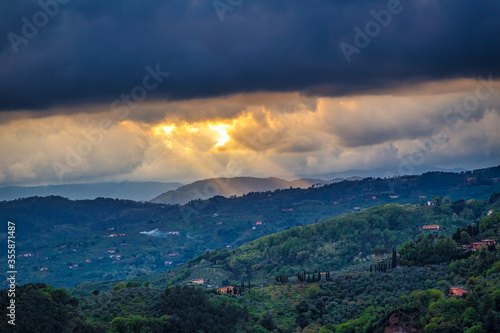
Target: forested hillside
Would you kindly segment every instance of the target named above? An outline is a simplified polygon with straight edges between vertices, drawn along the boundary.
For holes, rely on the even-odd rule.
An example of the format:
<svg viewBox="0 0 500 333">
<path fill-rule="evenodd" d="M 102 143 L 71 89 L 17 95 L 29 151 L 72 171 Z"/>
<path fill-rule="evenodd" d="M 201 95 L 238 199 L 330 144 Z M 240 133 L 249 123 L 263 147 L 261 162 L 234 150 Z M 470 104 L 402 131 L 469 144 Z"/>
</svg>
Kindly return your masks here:
<svg viewBox="0 0 500 333">
<path fill-rule="evenodd" d="M 359 213 L 345 215 L 311 225 L 292 228 L 283 232 L 263 237 L 230 251 L 223 250 L 206 253 L 190 261 L 191 265 L 207 265 L 231 271 L 236 279 L 247 279 L 263 273 L 271 275 L 285 273 L 292 275 L 306 267 L 311 271 L 336 270 L 357 263 L 365 263 L 372 262 L 376 256 L 387 256 L 393 246 L 399 246 L 404 242 L 415 238 L 422 233 L 423 225 L 439 225 L 440 229 L 434 232 L 442 234 L 452 233 L 458 228 L 476 224 L 477 219 L 484 213 L 485 201 L 475 200 L 451 202 L 446 198 L 437 206 L 388 204 L 367 209 Z"/>
<path fill-rule="evenodd" d="M 228 198 L 217 196 L 207 200 L 195 200 L 185 205 L 166 205 L 101 198 L 75 201 L 57 197 L 35 197 L 19 200 L 0 202 L 0 220 L 15 222 L 18 247 L 17 266 L 24 271 L 19 283 L 38 282 L 48 283 L 58 287 L 72 287 L 86 281 L 98 282 L 132 278 L 164 272 L 172 269 L 208 251 L 218 249 L 233 249 L 258 238 L 298 226 L 313 224 L 337 215 L 360 211 L 367 208 L 388 203 L 409 204 L 425 204 L 435 198 L 443 201 L 438 212 L 445 221 L 444 227 L 462 226 L 476 216 L 478 207 L 457 200 L 488 199 L 493 191 L 500 192 L 500 166 L 467 173 L 452 173 L 434 172 L 416 176 L 406 176 L 388 179 L 366 179 L 358 181 L 348 181 L 305 189 L 296 188 L 264 192 L 252 192 L 240 197 Z M 240 258 L 224 263 L 228 269 L 218 271 L 227 279 L 233 275 L 250 276 L 255 265 L 264 265 L 268 271 L 281 271 L 274 266 L 284 264 L 283 269 L 311 261 L 311 267 L 341 266 L 368 256 L 379 247 L 389 249 L 399 237 L 411 237 L 426 219 L 435 219 L 428 214 L 416 210 L 411 214 L 412 223 L 397 221 L 397 217 L 388 217 L 392 224 L 382 228 L 374 227 L 378 220 L 363 222 L 356 234 L 345 234 L 343 229 L 326 230 L 335 241 L 333 246 L 327 244 L 316 254 L 305 246 L 295 247 L 292 233 L 286 233 L 288 249 L 273 248 L 272 253 L 254 253 L 266 257 L 265 263 L 248 262 L 248 258 Z M 298 262 L 289 262 L 291 248 L 298 250 L 293 259 Z M 0 237 L 0 246 L 5 246 L 6 237 Z M 200 275 L 211 275 L 205 269 Z M 354 217 L 352 223 L 360 223 Z M 329 259 L 322 264 L 325 255 Z M 450 211 L 442 210 L 449 206 Z M 321 243 L 326 239 L 317 239 Z M 351 217 L 343 217 L 348 221 Z"/>
<path fill-rule="evenodd" d="M 388 205 L 373 208 L 361 213 L 337 218 L 315 225 L 296 228 L 252 242 L 240 250 L 229 251 L 219 258 L 219 265 L 225 265 L 228 259 L 245 257 L 252 258 L 258 253 L 267 253 L 266 246 L 271 252 L 267 255 L 285 259 L 273 273 L 260 266 L 257 270 L 268 275 L 267 281 L 250 279 L 240 286 L 238 280 L 229 281 L 230 287 L 217 289 L 194 286 L 192 279 L 182 280 L 170 277 L 177 285 L 171 286 L 153 281 L 137 282 L 118 282 L 111 288 L 91 291 L 80 287 L 69 291 L 41 284 L 20 286 L 17 290 L 16 301 L 23 319 L 17 328 L 19 332 L 53 331 L 68 332 L 120 332 L 314 332 L 318 333 L 341 332 L 498 332 L 500 328 L 500 212 L 499 196 L 495 193 L 486 201 L 447 202 L 443 199 L 437 207 Z M 321 248 L 327 244 L 342 241 L 351 242 L 364 235 L 363 230 L 375 227 L 382 230 L 377 240 L 362 239 L 379 250 L 393 242 L 402 244 L 385 256 L 348 263 L 345 269 L 338 270 L 332 267 L 343 262 L 335 260 L 329 262 L 330 269 L 314 271 L 315 267 L 322 267 L 313 257 L 303 261 L 284 256 L 287 243 L 295 229 L 297 238 L 306 245 L 291 243 L 304 249 Z M 436 231 L 415 230 L 406 243 L 390 237 L 394 233 L 400 237 L 403 230 L 413 230 L 413 223 L 439 222 L 443 229 Z M 217 251 L 190 262 L 193 270 L 203 264 L 194 262 L 204 260 L 207 266 L 211 257 L 225 253 Z M 302 275 L 272 274 L 279 271 L 295 270 L 307 273 L 307 280 L 298 278 Z M 2 304 L 7 304 L 7 290 L 1 290 L 0 297 Z M 469 213 L 477 223 L 466 225 Z M 0 326 L 1 331 L 7 330 L 6 321 L 1 321 Z M 480 244 L 476 250 L 470 250 L 468 245 Z M 360 246 L 361 252 L 367 249 Z"/>
</svg>

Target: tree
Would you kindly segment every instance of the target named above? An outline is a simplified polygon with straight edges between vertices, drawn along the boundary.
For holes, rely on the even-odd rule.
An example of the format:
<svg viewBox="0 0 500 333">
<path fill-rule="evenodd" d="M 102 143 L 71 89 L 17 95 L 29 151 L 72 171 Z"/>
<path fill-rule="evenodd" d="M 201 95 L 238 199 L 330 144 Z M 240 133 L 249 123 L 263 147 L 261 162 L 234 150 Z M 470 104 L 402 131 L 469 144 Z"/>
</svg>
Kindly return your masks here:
<svg viewBox="0 0 500 333">
<path fill-rule="evenodd" d="M 464 244 L 468 244 L 470 243 L 471 237 L 469 233 L 465 231 L 462 231 L 460 234 L 460 242 Z"/>
<path fill-rule="evenodd" d="M 392 252 L 392 268 L 396 268 L 397 264 L 397 258 L 396 249 L 397 248 L 393 247 Z"/>
<path fill-rule="evenodd" d="M 277 327 L 275 323 L 271 314 L 266 312 L 263 316 L 263 317 L 260 323 L 261 325 L 261 326 L 270 331 L 272 331 Z"/>
</svg>

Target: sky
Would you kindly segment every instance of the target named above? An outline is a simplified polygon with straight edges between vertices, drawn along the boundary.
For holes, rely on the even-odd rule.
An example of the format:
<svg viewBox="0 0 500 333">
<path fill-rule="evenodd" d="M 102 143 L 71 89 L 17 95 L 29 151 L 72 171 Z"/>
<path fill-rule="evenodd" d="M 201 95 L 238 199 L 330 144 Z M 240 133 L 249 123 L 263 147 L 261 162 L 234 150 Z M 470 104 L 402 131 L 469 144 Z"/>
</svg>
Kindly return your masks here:
<svg viewBox="0 0 500 333">
<path fill-rule="evenodd" d="M 0 186 L 87 183 L 107 181 L 175 181 L 184 183 L 204 178 L 247 176 L 285 176 L 289 178 L 348 170 L 384 169 L 387 175 L 402 175 L 433 168 L 481 168 L 500 164 L 500 2 L 463 0 L 322 0 L 300 1 L 226 0 L 120 1 L 76 0 L 4 1 L 0 18 Z"/>
</svg>

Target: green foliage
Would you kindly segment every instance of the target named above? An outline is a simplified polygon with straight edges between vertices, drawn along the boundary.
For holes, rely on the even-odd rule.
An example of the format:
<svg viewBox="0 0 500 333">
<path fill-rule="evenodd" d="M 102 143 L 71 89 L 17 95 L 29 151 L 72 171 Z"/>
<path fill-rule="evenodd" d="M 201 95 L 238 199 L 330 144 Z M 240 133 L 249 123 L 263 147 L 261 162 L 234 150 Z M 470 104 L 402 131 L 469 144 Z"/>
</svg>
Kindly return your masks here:
<svg viewBox="0 0 500 333">
<path fill-rule="evenodd" d="M 467 333 L 484 333 L 484 332 L 483 328 L 481 324 L 477 325 L 476 325 L 470 328 L 465 330 L 464 332 Z"/>
<path fill-rule="evenodd" d="M 462 231 L 460 234 L 460 242 L 463 244 L 469 244 L 471 239 L 471 236 L 466 231 Z"/>
<path fill-rule="evenodd" d="M 168 319 L 168 325 L 165 331 L 172 332 L 194 332 L 198 331 L 211 332 L 231 332 L 237 324 L 243 327 L 247 325 L 249 319 L 246 311 L 241 308 L 230 303 L 227 297 L 211 298 L 201 288 L 188 286 L 178 286 L 167 288 L 162 296 L 158 305 L 159 314 L 166 314 Z"/>
<path fill-rule="evenodd" d="M 117 284 L 113 287 L 113 290 L 116 290 L 114 291 L 122 289 L 127 288 L 126 284 L 122 282 L 121 282 Z"/>
<path fill-rule="evenodd" d="M 484 246 L 478 249 L 474 255 L 466 259 L 458 260 L 455 261 L 450 264 L 450 271 L 457 275 L 464 276 L 474 276 L 487 275 L 488 270 L 492 275 L 497 270 L 496 262 L 500 261 L 500 252 L 498 246 L 492 250 L 488 247 Z"/>
<path fill-rule="evenodd" d="M 415 265 L 436 264 L 449 261 L 451 260 L 453 256 L 459 252 L 456 242 L 452 240 L 450 236 L 438 236 L 430 234 L 424 234 L 419 237 L 416 242 L 410 242 L 402 245 L 399 251 L 400 255 L 399 260 L 401 264 L 412 266 Z"/>
<path fill-rule="evenodd" d="M 74 298 L 66 289 L 54 289 L 51 285 L 40 284 L 28 284 L 16 287 L 15 297 L 8 297 L 8 290 L 0 290 L 0 303 L 5 305 L 10 303 L 10 299 L 14 299 L 16 307 L 15 312 L 15 332 L 71 332 L 78 328 L 80 332 L 88 333 L 101 332 L 105 330 L 99 325 L 92 324 L 86 321 L 84 317 L 80 316 L 77 309 L 79 303 L 78 299 Z M 6 306 L 3 311 L 3 319 L 0 323 L 0 332 L 11 332 L 12 326 L 7 323 Z"/>
<path fill-rule="evenodd" d="M 118 317 L 114 318 L 111 323 L 111 332 L 116 333 L 140 333 L 144 332 L 157 333 L 165 332 L 168 326 L 167 319 L 166 315 L 159 318 L 146 318 L 136 315 L 132 315 L 126 318 Z"/>
<path fill-rule="evenodd" d="M 290 237 L 283 251 L 270 250 L 265 265 L 269 274 L 294 273 L 287 261 L 324 270 L 338 268 L 364 260 L 378 247 L 388 249 L 416 236 L 418 227 L 426 223 L 439 223 L 444 229 L 462 227 L 478 219 L 486 203 L 477 199 L 488 200 L 493 191 L 500 192 L 500 184 L 488 181 L 492 177 L 500 177 L 500 167 L 478 170 L 468 174 L 433 172 L 417 176 L 406 176 L 388 179 L 369 178 L 358 181 L 345 181 L 315 188 L 278 190 L 273 192 L 252 193 L 236 198 L 225 198 L 217 196 L 207 200 L 200 200 L 181 206 L 100 198 L 93 200 L 72 201 L 61 197 L 34 197 L 0 203 L 0 220 L 17 222 L 18 247 L 29 253 L 38 253 L 40 258 L 46 258 L 43 267 L 34 257 L 24 257 L 15 264 L 23 273 L 18 282 L 40 281 L 57 286 L 73 286 L 87 281 L 104 282 L 123 280 L 163 272 L 212 249 L 223 248 L 230 244 L 233 248 L 264 236 L 298 226 L 310 224 L 353 211 L 353 207 L 367 208 L 388 203 L 423 204 L 418 195 L 439 196 L 445 198 L 439 207 L 428 208 L 418 224 L 416 219 L 408 223 L 395 217 L 387 219 L 383 212 L 379 218 L 380 222 L 391 221 L 388 225 L 381 223 L 379 228 L 376 214 L 373 221 L 350 217 L 345 219 L 361 225 L 361 229 L 350 234 L 331 233 L 332 238 L 325 240 L 319 249 L 296 246 L 301 237 Z M 253 259 L 243 257 L 224 263 L 233 271 L 251 270 L 240 273 L 246 276 L 252 273 Z M 164 232 L 179 231 L 178 235 L 159 237 L 145 236 L 142 232 L 157 229 Z M 478 177 L 478 184 L 465 184 L 466 176 Z M 458 200 L 452 203 L 449 197 L 464 198 L 465 202 Z M 1 238 L 0 247 L 6 247 L 6 238 Z M 398 199 L 389 198 L 394 193 L 399 195 Z M 255 226 L 255 221 L 263 221 L 262 225 Z M 402 223 L 401 229 L 391 223 Z M 338 233 L 348 229 L 338 228 Z"/>
<path fill-rule="evenodd" d="M 390 253 L 390 249 L 419 235 L 422 224 L 439 224 L 452 230 L 459 226 L 470 224 L 471 220 L 451 219 L 449 213 L 426 206 L 401 206 L 396 203 L 367 209 L 359 213 L 345 215 L 321 222 L 317 224 L 293 228 L 279 233 L 267 236 L 243 245 L 235 250 L 217 250 L 203 254 L 189 263 L 196 264 L 203 260 L 213 265 L 221 266 L 233 273 L 236 279 L 244 279 L 264 270 L 266 275 L 279 275 L 283 273 L 295 275 L 304 268 L 308 271 L 326 271 L 351 265 L 355 262 L 373 262 L 374 248 Z M 411 261 L 430 264 L 449 260 L 451 255 L 457 251 L 457 244 L 449 237 L 422 236 L 418 242 L 403 248 L 402 259 L 407 264 Z"/>
<path fill-rule="evenodd" d="M 500 225 L 500 212 L 495 212 L 489 216 L 483 217 L 480 223 L 481 230 L 484 231 L 484 230 L 498 228 Z"/>
</svg>

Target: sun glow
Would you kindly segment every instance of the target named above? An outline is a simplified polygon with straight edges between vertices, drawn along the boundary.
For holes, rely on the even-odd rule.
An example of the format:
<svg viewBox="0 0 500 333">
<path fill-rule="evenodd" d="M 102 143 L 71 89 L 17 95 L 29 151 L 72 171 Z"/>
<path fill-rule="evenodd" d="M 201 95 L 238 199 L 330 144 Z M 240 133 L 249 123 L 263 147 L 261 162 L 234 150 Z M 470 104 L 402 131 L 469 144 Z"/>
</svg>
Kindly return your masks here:
<svg viewBox="0 0 500 333">
<path fill-rule="evenodd" d="M 231 138 L 233 131 L 242 131 L 249 126 L 255 126 L 252 114 L 243 114 L 235 119 L 227 120 L 211 121 L 188 123 L 189 122 L 167 123 L 160 123 L 151 128 L 151 134 L 161 139 L 169 149 L 184 149 L 184 152 L 189 153 L 199 150 L 201 151 L 220 152 L 220 148 L 229 149 L 235 149 L 237 142 L 232 147 L 226 147 Z"/>
<path fill-rule="evenodd" d="M 173 125 L 169 125 L 171 126 L 163 126 L 162 129 L 165 133 L 165 134 L 170 135 L 174 129 L 176 127 Z"/>
<path fill-rule="evenodd" d="M 177 127 L 173 124 L 169 125 L 160 125 L 153 128 L 153 133 L 156 135 L 171 135 L 172 133 L 176 128 Z"/>
<path fill-rule="evenodd" d="M 226 124 L 218 123 L 220 124 L 213 125 L 209 125 L 210 129 L 217 132 L 219 136 L 216 140 L 217 142 L 215 146 L 215 147 L 219 146 L 223 146 L 228 140 L 229 142 L 230 137 L 228 134 L 227 130 L 230 126 Z"/>
</svg>

